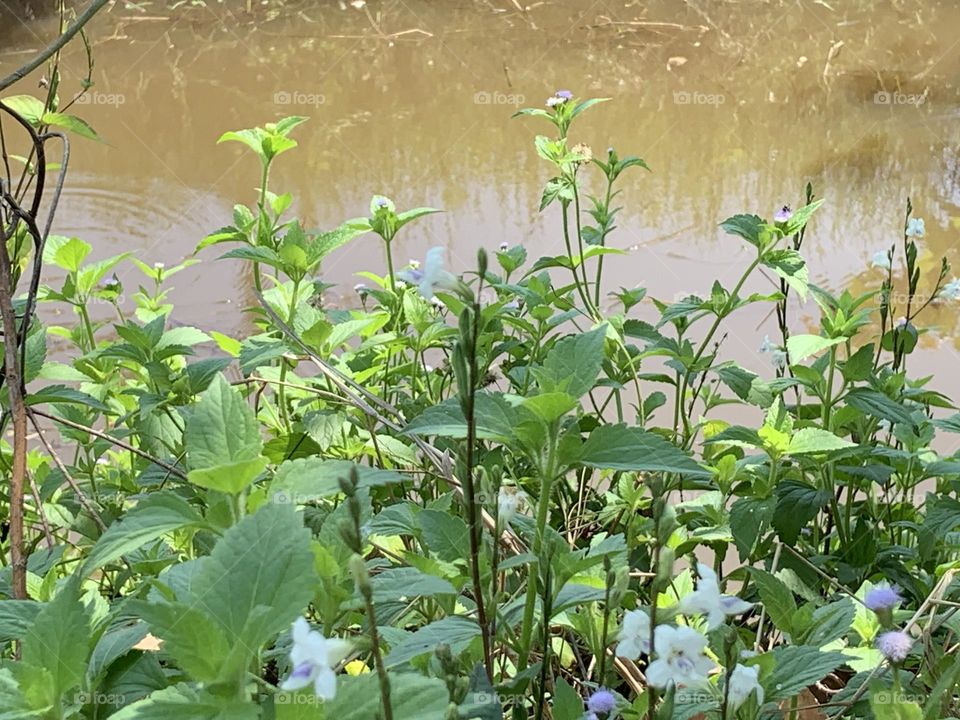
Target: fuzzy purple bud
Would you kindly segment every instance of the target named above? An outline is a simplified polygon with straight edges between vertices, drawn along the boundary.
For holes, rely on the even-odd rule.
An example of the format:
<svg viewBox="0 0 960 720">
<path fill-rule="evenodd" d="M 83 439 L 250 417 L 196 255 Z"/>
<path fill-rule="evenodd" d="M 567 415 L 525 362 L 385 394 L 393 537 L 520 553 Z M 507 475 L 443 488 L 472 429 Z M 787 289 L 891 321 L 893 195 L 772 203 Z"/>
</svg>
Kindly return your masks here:
<svg viewBox="0 0 960 720">
<path fill-rule="evenodd" d="M 888 584 L 879 584 L 866 593 L 864 603 L 867 608 L 875 612 L 893 609 L 902 599 L 897 588 Z"/>
<path fill-rule="evenodd" d="M 568 90 L 558 90 L 555 94 L 556 97 L 565 100 L 571 100 L 573 97 L 573 93 Z"/>
<path fill-rule="evenodd" d="M 774 221 L 780 223 L 785 222 L 789 220 L 792 216 L 793 212 L 789 206 L 785 205 L 778 210 L 774 216 Z"/>
<path fill-rule="evenodd" d="M 609 714 L 616 708 L 616 699 L 611 691 L 602 688 L 590 696 L 587 702 L 588 710 L 593 713 Z"/>
<path fill-rule="evenodd" d="M 893 663 L 901 663 L 908 656 L 913 644 L 913 639 L 906 633 L 902 631 L 887 631 L 878 636 L 876 643 L 877 647 L 884 656 Z"/>
</svg>

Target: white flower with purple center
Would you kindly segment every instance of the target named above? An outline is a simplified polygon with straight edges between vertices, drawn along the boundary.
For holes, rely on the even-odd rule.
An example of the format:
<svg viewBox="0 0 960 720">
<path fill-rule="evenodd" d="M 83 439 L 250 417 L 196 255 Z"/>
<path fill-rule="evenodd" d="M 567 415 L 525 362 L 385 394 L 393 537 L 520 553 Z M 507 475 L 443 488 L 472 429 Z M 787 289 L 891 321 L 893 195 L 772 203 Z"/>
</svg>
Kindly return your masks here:
<svg viewBox="0 0 960 720">
<path fill-rule="evenodd" d="M 748 611 L 753 605 L 735 596 L 726 595 L 721 593 L 716 573 L 710 567 L 698 562 L 697 569 L 699 579 L 696 590 L 680 600 L 680 609 L 684 614 L 695 615 L 702 615 L 706 617 L 708 629 L 712 630 L 723 624 L 728 616 L 736 615 Z"/>
<path fill-rule="evenodd" d="M 891 269 L 891 260 L 887 251 L 876 251 L 872 257 L 872 267 L 879 268 L 883 270 L 887 270 Z"/>
<path fill-rule="evenodd" d="M 864 600 L 864 605 L 869 609 L 875 612 L 886 610 L 891 610 L 903 600 L 897 588 L 886 583 L 881 583 L 874 587 L 866 593 Z"/>
<path fill-rule="evenodd" d="M 643 654 L 647 654 L 650 650 L 651 629 L 650 616 L 643 610 L 637 609 L 625 612 L 622 626 L 618 638 L 618 644 L 615 651 L 617 656 L 635 660 Z"/>
<path fill-rule="evenodd" d="M 296 690 L 312 684 L 316 696 L 325 700 L 334 699 L 336 692 L 336 677 L 334 669 L 348 654 L 351 646 L 347 641 L 337 638 L 326 638 L 318 632 L 311 630 L 307 621 L 301 617 L 294 622 L 292 630 L 293 646 L 290 657 L 293 669 L 290 675 L 279 687 L 283 690 Z"/>
<path fill-rule="evenodd" d="M 445 249 L 441 247 L 433 247 L 427 253 L 421 269 L 412 267 L 397 273 L 397 278 L 412 285 L 417 285 L 420 293 L 425 298 L 430 299 L 434 297 L 436 290 L 451 290 L 456 287 L 457 279 L 454 275 L 445 270 L 444 263 Z"/>
<path fill-rule="evenodd" d="M 953 301 L 960 300 L 960 279 L 954 278 L 944 286 L 940 293 L 940 297 Z"/>
<path fill-rule="evenodd" d="M 649 665 L 646 675 L 648 683 L 652 686 L 665 689 L 672 683 L 679 687 L 704 685 L 707 681 L 707 675 L 715 666 L 705 653 L 708 641 L 705 636 L 689 627 L 675 627 L 667 625 L 658 625 L 655 630 L 655 646 L 657 659 Z"/>
<path fill-rule="evenodd" d="M 923 238 L 925 235 L 925 224 L 923 218 L 910 218 L 908 221 L 905 233 L 907 237 Z"/>
<path fill-rule="evenodd" d="M 913 639 L 906 633 L 902 631 L 896 630 L 882 633 L 878 637 L 876 642 L 877 648 L 887 659 L 894 663 L 900 663 L 907 657 L 913 645 Z"/>
<path fill-rule="evenodd" d="M 759 682 L 760 667 L 737 664 L 729 677 L 729 690 L 727 694 L 728 704 L 728 710 L 736 711 L 750 697 L 751 693 L 756 693 L 758 705 L 762 705 L 764 700 L 764 691 Z"/>
<path fill-rule="evenodd" d="M 613 693 L 604 688 L 600 688 L 588 698 L 587 704 L 587 708 L 589 712 L 597 714 L 608 715 L 615 710 L 617 703 L 616 698 Z"/>
<path fill-rule="evenodd" d="M 783 223 L 788 221 L 793 215 L 793 212 L 789 205 L 783 205 L 774 215 L 774 221 L 778 223 Z"/>
</svg>

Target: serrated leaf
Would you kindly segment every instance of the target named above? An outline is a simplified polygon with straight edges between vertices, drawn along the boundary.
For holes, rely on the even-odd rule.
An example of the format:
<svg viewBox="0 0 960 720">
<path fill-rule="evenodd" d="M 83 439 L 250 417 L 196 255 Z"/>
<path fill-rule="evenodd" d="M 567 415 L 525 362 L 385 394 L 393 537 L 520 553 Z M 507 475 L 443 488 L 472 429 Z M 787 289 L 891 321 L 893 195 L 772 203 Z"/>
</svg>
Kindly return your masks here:
<svg viewBox="0 0 960 720">
<path fill-rule="evenodd" d="M 476 433 L 478 438 L 504 443 L 509 443 L 513 436 L 513 428 L 516 423 L 516 412 L 500 395 L 486 392 L 477 392 L 475 403 L 475 415 Z M 467 424 L 458 399 L 454 398 L 429 408 L 409 422 L 403 434 L 413 434 L 460 438 L 467 438 Z"/>
<path fill-rule="evenodd" d="M 794 433 L 790 439 L 786 454 L 791 455 L 823 453 L 855 447 L 854 443 L 839 437 L 828 431 L 818 428 L 803 428 Z"/>
<path fill-rule="evenodd" d="M 638 428 L 620 424 L 600 426 L 591 433 L 581 449 L 578 459 L 579 464 L 603 469 L 681 473 L 690 476 L 706 477 L 711 474 L 699 465 L 687 454 L 662 437 Z"/>
</svg>

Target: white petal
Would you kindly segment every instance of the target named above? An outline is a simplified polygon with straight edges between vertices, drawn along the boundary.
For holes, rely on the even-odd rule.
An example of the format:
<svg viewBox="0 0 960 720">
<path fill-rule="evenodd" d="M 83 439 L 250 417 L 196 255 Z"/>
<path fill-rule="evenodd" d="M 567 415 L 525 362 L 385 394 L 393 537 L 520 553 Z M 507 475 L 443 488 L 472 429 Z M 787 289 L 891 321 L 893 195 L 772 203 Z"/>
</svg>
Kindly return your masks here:
<svg viewBox="0 0 960 720">
<path fill-rule="evenodd" d="M 718 606 L 718 607 L 711 609 L 707 614 L 707 625 L 709 630 L 713 630 L 721 626 L 726 621 L 726 614 L 722 608 Z"/>
<path fill-rule="evenodd" d="M 636 660 L 642 654 L 639 641 L 635 636 L 621 640 L 617 645 L 615 651 L 615 656 Z"/>
<path fill-rule="evenodd" d="M 656 660 L 647 667 L 646 676 L 648 684 L 654 687 L 661 688 L 666 688 L 670 682 L 674 680 L 671 668 L 667 662 L 663 660 Z"/>
<path fill-rule="evenodd" d="M 305 618 L 299 617 L 294 622 L 292 628 L 292 639 L 295 644 L 304 642 L 309 635 L 311 631 L 310 625 Z"/>
<path fill-rule="evenodd" d="M 725 614 L 730 615 L 740 614 L 752 609 L 753 605 L 735 596 L 723 595 L 720 599 L 721 605 Z"/>
<path fill-rule="evenodd" d="M 329 667 L 334 667 L 349 655 L 352 649 L 351 643 L 345 640 L 338 638 L 331 638 L 326 640 L 326 655 L 325 659 L 326 663 Z"/>
<path fill-rule="evenodd" d="M 279 688 L 286 691 L 295 690 L 305 687 L 315 680 L 312 673 L 311 675 L 303 677 L 290 677 L 283 681 Z"/>
<path fill-rule="evenodd" d="M 315 694 L 320 698 L 327 700 L 331 700 L 335 697 L 336 691 L 336 676 L 332 669 L 328 668 L 322 668 L 318 673 L 314 683 Z"/>
</svg>

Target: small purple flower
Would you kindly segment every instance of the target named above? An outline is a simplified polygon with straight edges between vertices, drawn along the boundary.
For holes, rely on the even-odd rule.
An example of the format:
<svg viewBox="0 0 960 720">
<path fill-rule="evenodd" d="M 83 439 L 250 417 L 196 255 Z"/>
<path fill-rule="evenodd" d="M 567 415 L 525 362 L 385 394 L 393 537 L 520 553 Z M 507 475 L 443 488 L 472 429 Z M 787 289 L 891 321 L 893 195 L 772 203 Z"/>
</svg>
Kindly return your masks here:
<svg viewBox="0 0 960 720">
<path fill-rule="evenodd" d="M 902 662 L 908 655 L 913 645 L 913 639 L 906 633 L 902 631 L 889 631 L 881 634 L 877 639 L 876 644 L 881 653 L 890 661 L 896 663 Z"/>
<path fill-rule="evenodd" d="M 587 702 L 587 708 L 592 713 L 609 714 L 616 708 L 616 699 L 612 692 L 604 688 L 601 688 L 591 695 Z"/>
<path fill-rule="evenodd" d="M 556 97 L 561 99 L 565 101 L 573 99 L 573 93 L 568 90 L 558 90 L 555 94 Z"/>
<path fill-rule="evenodd" d="M 389 206 L 389 202 L 386 198 L 380 197 L 375 201 L 375 205 L 379 208 L 385 208 Z"/>
<path fill-rule="evenodd" d="M 875 612 L 893 609 L 902 599 L 897 588 L 885 583 L 876 586 L 866 593 L 864 603 L 867 608 Z"/>
<path fill-rule="evenodd" d="M 791 209 L 788 205 L 784 205 L 777 211 L 774 217 L 775 222 L 781 223 L 788 221 L 792 217 L 793 213 Z"/>
</svg>

